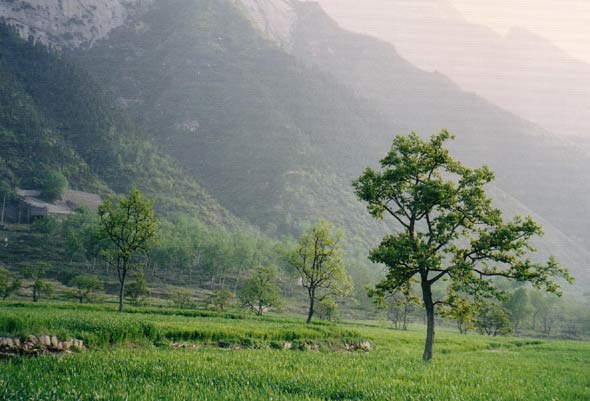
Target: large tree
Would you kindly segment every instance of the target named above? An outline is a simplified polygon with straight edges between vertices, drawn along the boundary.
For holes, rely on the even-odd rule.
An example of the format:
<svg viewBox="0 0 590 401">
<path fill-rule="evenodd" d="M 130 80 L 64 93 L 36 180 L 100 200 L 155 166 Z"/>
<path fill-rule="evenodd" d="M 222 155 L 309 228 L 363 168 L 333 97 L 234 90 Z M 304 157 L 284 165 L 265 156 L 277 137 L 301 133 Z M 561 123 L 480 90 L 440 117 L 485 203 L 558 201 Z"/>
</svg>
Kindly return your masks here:
<svg viewBox="0 0 590 401">
<path fill-rule="evenodd" d="M 108 198 L 99 208 L 100 223 L 102 233 L 112 244 L 100 253 L 110 265 L 114 267 L 117 272 L 120 286 L 119 291 L 119 311 L 123 311 L 123 305 L 126 279 L 130 271 L 139 268 L 137 257 L 147 252 L 150 248 L 156 235 L 156 219 L 154 214 L 152 201 L 144 199 L 143 195 L 137 189 L 133 189 L 128 197 L 121 197 L 117 203 Z"/>
<path fill-rule="evenodd" d="M 308 293 L 309 303 L 307 323 L 310 323 L 315 311 L 316 303 L 320 302 L 327 297 L 348 295 L 352 289 L 351 279 L 345 272 L 343 259 L 340 247 L 341 233 L 333 233 L 332 226 L 326 221 L 320 221 L 302 234 L 298 241 L 296 248 L 289 257 L 289 263 L 297 272 L 301 280 L 302 285 Z"/>
<path fill-rule="evenodd" d="M 371 261 L 385 264 L 388 268 L 387 278 L 377 286 L 380 291 L 394 291 L 416 277 L 420 283 L 423 303 L 427 317 L 427 333 L 423 358 L 426 362 L 432 359 L 435 330 L 435 310 L 437 306 L 453 308 L 453 299 L 462 294 L 462 299 L 478 300 L 502 296 L 502 292 L 494 286 L 494 278 L 501 277 L 530 283 L 534 286 L 557 294 L 559 287 L 553 278 L 571 279 L 567 271 L 552 258 L 543 264 L 529 259 L 529 253 L 535 250 L 530 244 L 531 238 L 542 234 L 541 228 L 530 218 L 517 217 L 509 222 L 504 221 L 501 211 L 493 207 L 491 199 L 485 193 L 484 186 L 493 180 L 494 176 L 488 167 L 470 169 L 453 159 L 444 145 L 452 136 L 445 130 L 425 141 L 415 133 L 405 136 L 397 136 L 388 154 L 381 162 L 381 170 L 369 168 L 353 184 L 358 198 L 367 203 L 369 213 L 377 219 L 392 218 L 395 227 L 370 254 Z M 433 286 L 444 281 L 447 295 L 437 299 L 433 296 Z"/>
</svg>

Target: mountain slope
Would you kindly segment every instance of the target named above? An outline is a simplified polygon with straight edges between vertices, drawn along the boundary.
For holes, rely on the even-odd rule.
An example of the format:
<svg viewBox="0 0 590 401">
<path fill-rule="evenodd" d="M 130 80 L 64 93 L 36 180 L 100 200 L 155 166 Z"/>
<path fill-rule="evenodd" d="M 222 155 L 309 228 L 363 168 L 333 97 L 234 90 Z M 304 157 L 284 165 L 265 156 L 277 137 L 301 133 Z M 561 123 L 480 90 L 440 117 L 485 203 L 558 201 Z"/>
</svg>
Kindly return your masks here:
<svg viewBox="0 0 590 401">
<path fill-rule="evenodd" d="M 73 188 L 105 193 L 110 191 L 125 192 L 135 185 L 156 200 L 157 207 L 162 211 L 182 210 L 196 214 L 205 221 L 235 224 L 239 221 L 214 201 L 196 182 L 181 171 L 170 158 L 164 156 L 145 138 L 141 136 L 130 121 L 112 106 L 112 101 L 85 72 L 43 46 L 19 39 L 12 28 L 0 24 L 0 96 L 3 100 L 0 106 L 0 166 L 2 177 L 13 185 L 36 187 L 44 173 L 57 170 L 65 174 Z"/>
<path fill-rule="evenodd" d="M 367 147 L 366 140 L 357 134 L 367 130 L 375 134 L 390 131 L 390 125 L 366 102 L 355 97 L 351 91 L 338 84 L 328 75 L 302 65 L 260 34 L 245 17 L 242 10 L 225 1 L 199 0 L 175 0 L 163 5 L 154 5 L 139 19 L 112 32 L 109 38 L 86 51 L 78 52 L 77 59 L 116 94 L 120 103 L 156 141 L 202 182 L 231 211 L 257 225 L 280 234 L 294 234 L 309 220 L 319 217 L 328 218 L 365 242 L 379 228 L 364 212 L 361 204 L 355 200 L 350 187 L 353 174 L 360 173 L 358 167 L 372 161 L 356 149 Z"/>
</svg>

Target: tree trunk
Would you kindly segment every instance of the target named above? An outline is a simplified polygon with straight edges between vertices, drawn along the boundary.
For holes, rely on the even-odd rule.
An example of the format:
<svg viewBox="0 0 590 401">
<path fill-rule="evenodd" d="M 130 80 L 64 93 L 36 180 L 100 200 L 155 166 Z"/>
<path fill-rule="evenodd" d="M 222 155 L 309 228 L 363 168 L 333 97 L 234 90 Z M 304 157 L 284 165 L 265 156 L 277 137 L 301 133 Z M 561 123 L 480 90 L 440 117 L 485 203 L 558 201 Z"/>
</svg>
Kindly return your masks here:
<svg viewBox="0 0 590 401">
<path fill-rule="evenodd" d="M 314 312 L 315 295 L 315 291 L 311 290 L 309 292 L 310 301 L 307 319 L 306 322 L 308 324 L 311 322 Z"/>
<path fill-rule="evenodd" d="M 127 268 L 123 268 L 119 276 L 120 278 L 119 302 L 118 312 L 122 312 L 123 310 L 124 290 L 125 281 L 127 272 Z"/>
<path fill-rule="evenodd" d="M 424 350 L 423 357 L 423 361 L 428 362 L 432 361 L 433 353 L 433 347 L 435 331 L 434 329 L 435 323 L 434 303 L 433 301 L 431 284 L 427 282 L 423 278 L 422 289 L 423 295 L 423 299 L 426 311 L 427 333 Z"/>
</svg>

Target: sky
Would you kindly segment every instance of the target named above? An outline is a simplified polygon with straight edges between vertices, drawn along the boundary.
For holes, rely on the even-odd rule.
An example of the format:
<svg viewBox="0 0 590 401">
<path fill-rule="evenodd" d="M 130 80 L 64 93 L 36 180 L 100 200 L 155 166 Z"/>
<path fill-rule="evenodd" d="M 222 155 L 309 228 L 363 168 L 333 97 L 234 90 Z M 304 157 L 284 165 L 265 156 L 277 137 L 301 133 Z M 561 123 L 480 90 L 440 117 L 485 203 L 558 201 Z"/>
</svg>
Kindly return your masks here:
<svg viewBox="0 0 590 401">
<path fill-rule="evenodd" d="M 487 26 L 502 34 L 506 33 L 511 27 L 518 27 L 525 28 L 549 40 L 574 57 L 584 61 L 590 64 L 590 0 L 446 0 L 453 6 L 470 22 Z M 370 7 L 376 9 L 380 7 L 387 7 L 387 3 L 395 0 L 316 0 L 321 4 L 337 19 L 342 21 L 338 14 L 345 10 L 348 13 L 354 10 L 360 14 L 364 14 L 361 7 Z M 444 2 L 445 0 L 411 0 L 418 2 L 439 1 Z M 383 12 L 384 19 L 388 12 Z"/>
<path fill-rule="evenodd" d="M 548 39 L 575 57 L 590 63 L 590 0 L 449 0 L 464 16 L 468 21 L 485 25 L 501 33 L 505 33 L 512 26 L 524 27 Z"/>
</svg>

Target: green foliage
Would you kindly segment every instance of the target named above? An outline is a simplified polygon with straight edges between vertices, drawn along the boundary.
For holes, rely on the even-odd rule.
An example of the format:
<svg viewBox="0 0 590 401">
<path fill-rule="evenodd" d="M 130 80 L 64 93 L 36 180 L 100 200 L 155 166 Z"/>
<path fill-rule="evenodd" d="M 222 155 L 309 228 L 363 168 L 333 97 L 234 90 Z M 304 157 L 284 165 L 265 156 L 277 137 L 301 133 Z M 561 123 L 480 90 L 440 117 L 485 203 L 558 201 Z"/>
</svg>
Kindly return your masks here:
<svg viewBox="0 0 590 401">
<path fill-rule="evenodd" d="M 509 311 L 513 329 L 517 335 L 521 324 L 531 316 L 533 312 L 533 309 L 530 303 L 528 292 L 526 288 L 521 287 L 515 291 L 504 305 L 505 308 Z"/>
<path fill-rule="evenodd" d="M 391 150 L 381 162 L 381 172 L 369 167 L 353 185 L 360 200 L 366 202 L 369 213 L 377 219 L 383 220 L 386 215 L 395 221 L 397 231 L 385 237 L 379 246 L 371 251 L 370 257 L 373 262 L 385 264 L 388 268 L 387 278 L 377 286 L 381 291 L 394 291 L 415 277 L 419 279 L 428 322 L 424 358 L 431 361 L 434 336 L 434 320 L 435 306 L 444 305 L 453 308 L 451 297 L 457 294 L 477 302 L 487 298 L 500 298 L 502 293 L 493 283 L 494 277 L 503 277 L 532 284 L 549 292 L 560 293 L 556 279 L 562 278 L 571 283 L 570 274 L 551 257 L 546 263 L 536 263 L 528 255 L 534 250 L 530 244 L 531 239 L 542 234 L 541 228 L 530 218 L 515 217 L 513 221 L 505 222 L 501 211 L 493 207 L 491 199 L 486 195 L 484 186 L 493 180 L 494 175 L 488 168 L 470 169 L 452 158 L 444 143 L 453 137 L 445 130 L 427 140 L 422 140 L 416 133 L 395 137 Z M 434 300 L 432 287 L 442 280 L 449 281 L 446 297 Z"/>
<path fill-rule="evenodd" d="M 332 321 L 336 319 L 338 315 L 338 305 L 335 298 L 332 296 L 327 296 L 320 301 L 317 308 L 317 313 L 319 317 L 323 320 Z"/>
<path fill-rule="evenodd" d="M 259 266 L 252 271 L 249 278 L 245 281 L 244 286 L 240 292 L 239 297 L 242 305 L 255 313 L 256 315 L 261 316 L 265 311 L 271 307 L 275 307 L 281 302 L 280 290 L 277 284 L 278 272 L 276 268 L 272 266 Z"/>
<path fill-rule="evenodd" d="M 48 201 L 53 202 L 57 200 L 61 200 L 65 194 L 68 186 L 68 182 L 66 177 L 62 173 L 58 171 L 48 171 L 45 175 L 41 181 L 39 187 L 41 191 L 41 196 Z"/>
<path fill-rule="evenodd" d="M 340 232 L 333 233 L 333 229 L 330 223 L 326 221 L 321 221 L 308 229 L 300 236 L 296 248 L 289 256 L 288 260 L 292 269 L 296 271 L 301 281 L 302 286 L 306 289 L 309 300 L 309 307 L 307 320 L 308 324 L 314 315 L 316 302 L 320 302 L 328 296 L 345 296 L 351 293 L 353 287 L 351 281 L 344 268 L 344 263 L 340 247 L 340 243 L 342 235 Z"/>
<path fill-rule="evenodd" d="M 217 310 L 222 311 L 229 306 L 234 295 L 232 292 L 226 289 L 214 290 L 206 299 L 204 304 L 208 307 L 212 307 Z"/>
<path fill-rule="evenodd" d="M 119 298 L 119 310 L 122 312 L 125 283 L 128 272 L 141 266 L 136 261 L 137 257 L 148 252 L 156 236 L 156 219 L 154 214 L 152 201 L 145 200 L 143 196 L 137 189 L 133 189 L 128 197 L 121 197 L 115 204 L 111 199 L 107 199 L 99 208 L 100 223 L 103 236 L 111 241 L 112 246 L 102 250 L 101 255 L 117 272 L 120 285 Z M 133 300 L 141 296 L 139 284 L 135 285 L 136 292 L 132 295 Z"/>
<path fill-rule="evenodd" d="M 414 310 L 417 305 L 420 305 L 420 300 L 418 296 L 416 296 L 412 290 L 411 283 L 407 283 L 393 291 L 384 291 L 381 289 L 368 289 L 369 297 L 373 298 L 375 303 L 379 309 L 383 309 L 387 312 L 387 316 L 392 323 L 395 329 L 407 330 L 409 314 Z"/>
<path fill-rule="evenodd" d="M 100 222 L 97 214 L 85 208 L 80 208 L 64 220 L 61 226 L 61 230 L 65 241 L 65 247 L 70 259 L 81 258 L 86 261 L 90 261 L 100 256 L 100 251 L 109 247 L 109 240 L 102 235 L 100 227 Z"/>
<path fill-rule="evenodd" d="M 97 276 L 84 274 L 76 277 L 71 281 L 70 285 L 74 288 L 72 291 L 72 296 L 77 299 L 80 303 L 84 303 L 84 301 L 90 301 L 93 293 L 96 291 L 102 290 L 104 286 L 103 284 Z"/>
<path fill-rule="evenodd" d="M 54 287 L 52 283 L 44 279 L 46 275 L 54 267 L 50 264 L 45 262 L 37 262 L 33 264 L 25 266 L 22 273 L 24 278 L 32 281 L 30 287 L 32 291 L 33 302 L 37 302 L 41 299 L 41 295 L 47 296 L 51 296 L 54 291 Z"/>
<path fill-rule="evenodd" d="M 182 309 L 187 309 L 193 307 L 194 305 L 192 294 L 190 291 L 184 290 L 180 290 L 174 292 L 170 294 L 170 298 L 175 306 Z"/>
<path fill-rule="evenodd" d="M 149 296 L 151 292 L 145 279 L 142 273 L 135 277 L 135 280 L 127 285 L 125 296 L 131 301 L 133 305 L 141 305 L 144 299 Z"/>
<path fill-rule="evenodd" d="M 0 299 L 5 300 L 11 295 L 16 292 L 20 288 L 22 284 L 20 280 L 16 276 L 16 275 L 12 273 L 4 267 L 0 267 Z"/>
<path fill-rule="evenodd" d="M 475 326 L 480 333 L 492 336 L 505 335 L 512 333 L 512 328 L 510 320 L 510 313 L 500 305 L 495 303 L 487 303 L 479 306 L 477 317 L 475 322 Z"/>
<path fill-rule="evenodd" d="M 59 228 L 59 224 L 56 219 L 50 216 L 45 216 L 47 217 L 42 217 L 35 220 L 31 225 L 31 230 L 36 233 L 42 234 L 46 237 L 53 235 L 57 232 Z"/>
</svg>

